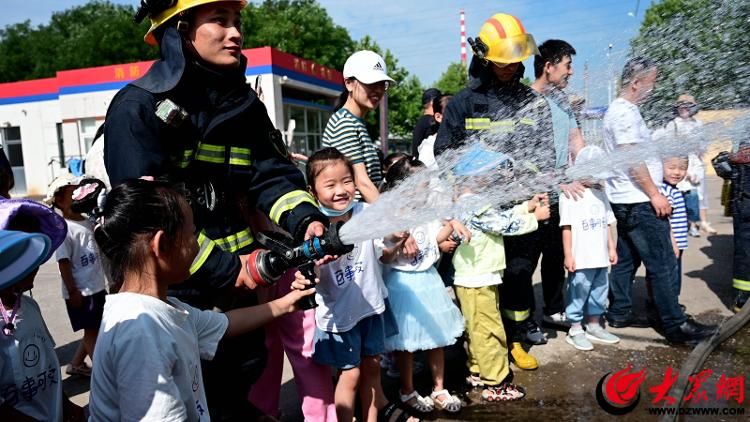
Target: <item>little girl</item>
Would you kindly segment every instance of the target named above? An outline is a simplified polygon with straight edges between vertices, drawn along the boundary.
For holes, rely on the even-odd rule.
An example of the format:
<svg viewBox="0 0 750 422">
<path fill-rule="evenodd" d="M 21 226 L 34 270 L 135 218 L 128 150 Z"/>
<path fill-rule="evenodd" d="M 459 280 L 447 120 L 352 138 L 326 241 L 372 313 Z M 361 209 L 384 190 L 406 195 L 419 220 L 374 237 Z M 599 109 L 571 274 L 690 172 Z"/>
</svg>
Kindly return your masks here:
<svg viewBox="0 0 750 422">
<path fill-rule="evenodd" d="M 335 392 L 335 398 L 338 421 L 353 421 L 355 402 L 358 391 L 362 400 L 363 420 L 373 422 L 380 419 L 389 420 L 403 420 L 408 415 L 394 403 L 388 403 L 381 386 L 380 375 L 379 355 L 385 351 L 385 338 L 397 331 L 391 314 L 386 311 L 387 291 L 383 283 L 381 266 L 379 260 L 383 254 L 395 253 L 395 250 L 383 251 L 371 239 L 355 245 L 351 252 L 320 268 L 320 280 L 317 286 L 316 330 L 313 357 L 316 361 L 339 369 L 339 378 Z M 354 171 L 351 162 L 335 148 L 324 148 L 311 155 L 306 170 L 309 188 L 318 201 L 320 210 L 329 217 L 332 223 L 350 220 L 352 216 L 362 211 L 366 205 L 355 201 Z M 298 289 L 310 283 L 297 271 L 293 288 Z"/>
<path fill-rule="evenodd" d="M 401 385 L 400 398 L 402 402 L 420 412 L 431 412 L 434 407 L 451 412 L 458 412 L 462 406 L 459 398 L 449 393 L 443 386 L 444 370 L 444 358 L 443 347 L 454 344 L 464 331 L 463 317 L 447 293 L 434 265 L 440 257 L 438 245 L 449 238 L 455 230 L 466 237 L 470 237 L 470 233 L 460 222 L 452 220 L 443 224 L 436 220 L 408 231 L 416 241 L 420 253 L 414 259 L 399 255 L 380 258 L 387 264 L 386 282 L 392 311 L 395 315 L 399 333 L 386 339 L 386 349 L 395 352 L 400 374 Z M 414 388 L 412 374 L 413 352 L 426 349 L 427 359 L 433 375 L 433 391 L 429 397 L 422 397 Z M 426 167 L 422 162 L 409 156 L 393 164 L 387 173 L 384 191 L 390 190 L 412 173 Z M 392 248 L 401 240 L 393 237 L 385 239 L 385 245 Z"/>
<path fill-rule="evenodd" d="M 73 193 L 80 183 L 70 173 L 58 177 L 50 184 L 45 202 L 61 211 L 67 223 L 68 229 L 64 243 L 55 251 L 62 282 L 62 293 L 73 332 L 84 331 L 83 338 L 66 370 L 69 375 L 91 376 L 91 369 L 85 362 L 87 354 L 93 360 L 95 344 L 102 318 L 106 293 L 106 279 L 99 250 L 94 239 L 93 224 L 80 213 L 73 211 Z"/>
<path fill-rule="evenodd" d="M 276 317 L 296 310 L 295 303 L 302 297 L 312 294 L 314 290 L 294 291 L 281 298 L 262 305 L 232 310 L 225 313 L 199 310 L 165 294 L 169 286 L 182 282 L 189 277 L 191 265 L 198 251 L 192 212 L 184 197 L 165 183 L 138 179 L 116 186 L 108 196 L 94 234 L 103 253 L 111 259 L 112 275 L 115 283 L 123 283 L 120 292 L 107 298 L 100 333 L 96 345 L 91 385 L 90 411 L 92 420 L 210 420 L 201 371 L 201 359 L 211 360 L 222 338 L 239 335 L 258 328 Z"/>
</svg>

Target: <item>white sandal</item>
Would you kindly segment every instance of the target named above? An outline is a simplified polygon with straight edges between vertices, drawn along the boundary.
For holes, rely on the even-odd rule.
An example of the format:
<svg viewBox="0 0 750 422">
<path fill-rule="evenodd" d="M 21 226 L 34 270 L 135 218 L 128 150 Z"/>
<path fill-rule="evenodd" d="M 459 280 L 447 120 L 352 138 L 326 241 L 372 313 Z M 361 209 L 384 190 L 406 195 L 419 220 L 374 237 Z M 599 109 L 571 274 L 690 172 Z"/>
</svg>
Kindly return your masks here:
<svg viewBox="0 0 750 422">
<path fill-rule="evenodd" d="M 444 410 L 451 413 L 456 413 L 460 411 L 462 407 L 462 403 L 460 399 L 456 396 L 450 394 L 448 390 L 444 389 L 439 391 L 433 391 L 430 396 L 430 397 L 433 402 L 435 407 L 441 410 Z M 448 397 L 441 400 L 440 396 Z"/>
<path fill-rule="evenodd" d="M 401 402 L 406 405 L 415 410 L 422 413 L 427 413 L 431 412 L 434 408 L 434 404 L 431 398 L 422 396 L 415 390 L 407 395 L 401 394 L 401 391 L 399 391 L 400 397 Z M 412 403 L 412 398 L 414 400 Z"/>
</svg>

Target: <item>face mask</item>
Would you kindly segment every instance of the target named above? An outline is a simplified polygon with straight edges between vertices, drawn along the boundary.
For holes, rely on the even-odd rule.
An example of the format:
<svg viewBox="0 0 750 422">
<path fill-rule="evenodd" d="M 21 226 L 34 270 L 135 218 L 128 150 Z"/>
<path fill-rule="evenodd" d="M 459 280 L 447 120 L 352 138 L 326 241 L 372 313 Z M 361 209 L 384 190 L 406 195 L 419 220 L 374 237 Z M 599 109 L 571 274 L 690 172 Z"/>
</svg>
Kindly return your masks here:
<svg viewBox="0 0 750 422">
<path fill-rule="evenodd" d="M 326 207 L 319 203 L 319 209 L 325 216 L 330 217 L 338 217 L 342 216 L 351 211 L 355 204 L 355 201 L 352 201 L 347 207 L 346 209 L 340 211 L 332 209 Z"/>
</svg>

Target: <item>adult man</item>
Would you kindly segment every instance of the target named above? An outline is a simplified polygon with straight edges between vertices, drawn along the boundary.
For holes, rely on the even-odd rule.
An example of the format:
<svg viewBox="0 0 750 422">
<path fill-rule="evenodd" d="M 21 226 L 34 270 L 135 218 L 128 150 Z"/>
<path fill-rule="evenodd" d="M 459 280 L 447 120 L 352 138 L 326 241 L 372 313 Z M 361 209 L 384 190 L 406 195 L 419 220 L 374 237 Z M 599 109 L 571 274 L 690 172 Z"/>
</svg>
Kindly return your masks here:
<svg viewBox="0 0 750 422">
<path fill-rule="evenodd" d="M 434 113 L 432 105 L 434 99 L 442 96 L 441 91 L 435 88 L 429 88 L 423 92 L 422 98 L 423 114 L 418 120 L 413 131 L 413 138 L 411 150 L 413 156 L 418 158 L 418 150 L 419 146 L 423 140 L 433 134 L 434 127 L 436 123 L 434 117 Z"/>
<path fill-rule="evenodd" d="M 255 247 L 248 222 L 257 208 L 300 241 L 306 236 L 323 234 L 326 218 L 318 211 L 313 198 L 306 192 L 303 175 L 288 159 L 280 134 L 273 126 L 262 103 L 248 86 L 245 79 L 246 59 L 242 54 L 241 11 L 246 5 L 246 0 L 183 0 L 169 1 L 143 0 L 136 19 L 148 16 L 152 24 L 145 37 L 147 43 L 159 46 L 161 59 L 154 64 L 146 75 L 123 88 L 113 100 L 106 115 L 104 161 L 112 186 L 140 176 L 160 176 L 184 185 L 195 217 L 200 250 L 191 268 L 192 277 L 173 292 L 185 301 L 203 309 L 218 307 L 224 309 L 256 302 L 255 294 L 239 295 L 234 287 L 255 287 L 245 268 L 246 257 Z M 250 385 L 263 369 L 265 356 L 262 330 L 229 342 L 222 341 L 213 362 L 203 364 L 205 383 L 212 416 L 248 419 L 246 396 Z"/>
<path fill-rule="evenodd" d="M 657 159 L 636 164 L 627 171 L 615 171 L 616 177 L 607 180 L 607 193 L 617 220 L 618 232 L 617 248 L 618 262 L 611 270 L 610 287 L 610 304 L 607 317 L 610 326 L 617 328 L 630 326 L 641 327 L 650 325 L 632 313 L 631 289 L 635 273 L 642 261 L 645 265 L 650 286 L 649 292 L 659 315 L 662 334 L 672 343 L 695 344 L 712 333 L 714 328 L 697 323 L 687 316 L 678 304 L 678 294 L 674 291 L 672 279 L 677 264 L 671 243 L 669 222 L 666 218 L 672 211 L 669 202 L 659 191 L 658 187 L 662 181 L 662 162 Z M 626 148 L 636 148 L 639 144 L 651 142 L 651 135 L 637 107 L 651 95 L 657 76 L 657 67 L 648 58 L 634 57 L 625 64 L 621 79 L 622 93 L 610 106 L 604 118 L 603 130 L 605 151 L 614 158 Z"/>
<path fill-rule="evenodd" d="M 541 254 L 541 272 L 544 302 L 544 322 L 550 326 L 565 329 L 569 327 L 564 312 L 563 288 L 565 280 L 562 234 L 559 224 L 558 192 L 550 192 L 550 220 L 539 226 L 537 231 L 520 236 L 509 237 L 505 240 L 507 261 L 501 302 L 505 317 L 515 329 L 518 338 L 533 344 L 545 344 L 546 339 L 533 319 L 533 306 L 525 307 L 528 302 L 525 298 L 534 298 L 532 278 Z M 576 53 L 573 47 L 564 40 L 546 40 L 538 47 L 539 53 L 534 57 L 535 81 L 530 87 L 545 99 L 551 112 L 551 128 L 554 141 L 555 169 L 561 171 L 585 144 L 568 99 L 563 91 L 573 73 L 572 56 Z M 578 182 L 559 186 L 567 197 L 577 198 L 583 188 Z"/>
<path fill-rule="evenodd" d="M 538 51 L 532 36 L 526 32 L 519 20 L 513 16 L 505 14 L 496 14 L 484 23 L 476 40 L 470 40 L 474 53 L 469 70 L 470 77 L 469 86 L 457 94 L 446 108 L 436 140 L 434 149 L 438 164 L 442 163 L 439 154 L 447 148 L 455 148 L 465 143 L 468 138 L 479 138 L 490 147 L 513 156 L 523 149 L 530 165 L 543 172 L 554 171 L 555 157 L 550 126 L 551 118 L 546 101 L 520 82 L 524 69 L 521 62 Z M 511 356 L 520 369 L 536 369 L 539 363 L 522 348 L 521 341 L 517 336 L 507 335 L 511 342 Z M 531 307 L 531 298 L 523 294 L 516 307 L 527 310 Z M 500 295 L 501 302 L 508 289 L 504 288 Z"/>
</svg>

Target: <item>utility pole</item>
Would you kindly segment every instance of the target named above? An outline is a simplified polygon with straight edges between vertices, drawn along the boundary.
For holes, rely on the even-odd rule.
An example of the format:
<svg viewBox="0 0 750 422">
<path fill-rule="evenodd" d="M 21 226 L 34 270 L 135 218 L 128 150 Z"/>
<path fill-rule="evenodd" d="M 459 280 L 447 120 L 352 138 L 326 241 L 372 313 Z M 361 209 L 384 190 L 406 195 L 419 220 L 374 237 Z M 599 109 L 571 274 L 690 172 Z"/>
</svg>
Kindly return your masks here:
<svg viewBox="0 0 750 422">
<path fill-rule="evenodd" d="M 461 52 L 460 59 L 461 57 L 461 62 L 466 68 L 467 62 L 467 52 L 466 41 L 467 43 L 465 24 L 465 18 L 464 9 L 460 9 L 460 30 Z"/>
</svg>

